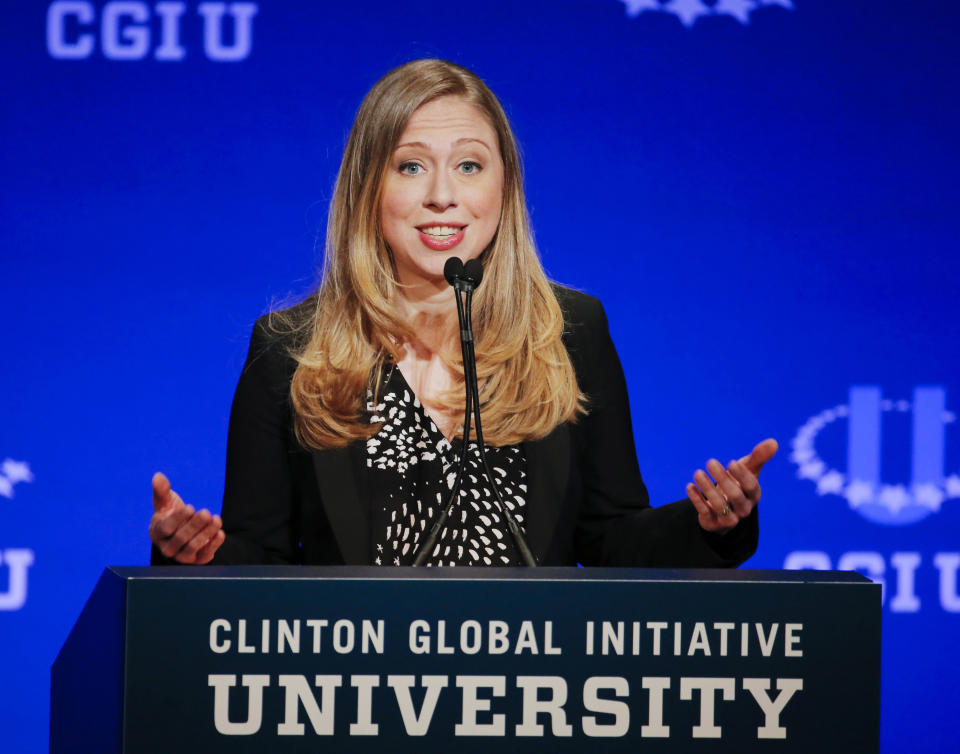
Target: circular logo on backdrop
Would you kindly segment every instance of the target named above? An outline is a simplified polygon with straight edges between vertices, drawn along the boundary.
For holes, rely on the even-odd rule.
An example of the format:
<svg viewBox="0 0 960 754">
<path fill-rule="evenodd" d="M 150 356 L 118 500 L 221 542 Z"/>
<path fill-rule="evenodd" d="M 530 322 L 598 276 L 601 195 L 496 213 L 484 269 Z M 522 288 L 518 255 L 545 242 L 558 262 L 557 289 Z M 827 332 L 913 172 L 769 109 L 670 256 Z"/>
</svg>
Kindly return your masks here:
<svg viewBox="0 0 960 754">
<path fill-rule="evenodd" d="M 635 17 L 643 13 L 652 11 L 674 14 L 686 27 L 691 27 L 699 17 L 724 15 L 733 17 L 744 25 L 749 23 L 751 14 L 760 7 L 777 6 L 790 10 L 794 8 L 792 0 L 621 0 L 625 4 L 628 17 Z"/>
<path fill-rule="evenodd" d="M 851 509 L 874 523 L 889 525 L 904 525 L 917 522 L 938 511 L 945 500 L 960 498 L 960 474 L 945 475 L 945 427 L 956 422 L 956 415 L 945 408 L 945 390 L 941 387 L 917 387 L 912 401 L 883 399 L 880 388 L 873 386 L 851 387 L 849 402 L 823 411 L 807 420 L 792 439 L 790 460 L 798 466 L 798 477 L 813 482 L 819 495 L 835 495 L 845 498 Z M 882 426 L 890 414 L 912 414 L 910 483 L 897 483 L 883 480 L 881 470 Z M 844 472 L 819 456 L 816 441 L 821 432 L 838 423 L 847 423 L 847 468 Z"/>
</svg>

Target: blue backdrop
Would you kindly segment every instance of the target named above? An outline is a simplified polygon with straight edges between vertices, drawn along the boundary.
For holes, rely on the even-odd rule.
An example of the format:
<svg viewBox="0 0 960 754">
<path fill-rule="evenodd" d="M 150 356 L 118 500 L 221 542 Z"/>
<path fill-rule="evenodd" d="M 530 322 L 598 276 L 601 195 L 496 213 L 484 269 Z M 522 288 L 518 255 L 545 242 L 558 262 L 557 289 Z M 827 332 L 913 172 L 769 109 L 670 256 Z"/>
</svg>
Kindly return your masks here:
<svg viewBox="0 0 960 754">
<path fill-rule="evenodd" d="M 639 0 L 305 3 L 12 1 L 0 24 L 2 201 L 0 205 L 0 312 L 5 323 L 0 381 L 0 737 L 11 752 L 46 750 L 48 669 L 104 565 L 146 563 L 151 473 L 163 469 L 188 502 L 217 507 L 221 493 L 228 410 L 252 323 L 274 301 L 309 290 L 315 278 L 327 202 L 351 118 L 367 88 L 389 68 L 417 57 L 444 56 L 477 71 L 503 99 L 524 149 L 529 202 L 544 263 L 552 277 L 602 297 L 628 376 L 639 458 L 655 504 L 683 497 L 683 484 L 711 455 L 726 461 L 773 435 L 783 448 L 764 472 L 761 546 L 749 566 L 854 568 L 885 582 L 882 733 L 885 752 L 955 752 L 951 720 L 957 705 L 960 489 L 958 241 L 960 2 L 817 0 Z"/>
</svg>

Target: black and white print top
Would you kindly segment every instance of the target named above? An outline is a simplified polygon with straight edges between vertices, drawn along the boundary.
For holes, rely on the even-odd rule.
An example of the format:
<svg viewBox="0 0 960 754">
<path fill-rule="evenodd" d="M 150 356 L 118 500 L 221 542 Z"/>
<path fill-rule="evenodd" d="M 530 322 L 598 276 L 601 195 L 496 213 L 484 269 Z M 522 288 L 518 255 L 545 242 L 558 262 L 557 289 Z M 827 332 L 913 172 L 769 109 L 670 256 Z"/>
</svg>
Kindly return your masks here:
<svg viewBox="0 0 960 754">
<path fill-rule="evenodd" d="M 366 442 L 367 489 L 371 497 L 371 521 L 373 528 L 373 563 L 377 565 L 412 565 L 417 547 L 449 498 L 455 482 L 463 442 L 461 438 L 448 441 L 429 417 L 398 368 L 388 370 L 379 404 L 367 403 L 371 423 L 383 423 L 381 429 Z M 496 498 L 484 473 L 475 442 L 471 442 L 459 498 L 427 561 L 428 565 L 512 566 L 522 564 Z M 487 460 L 500 488 L 503 499 L 520 526 L 524 530 L 526 495 L 526 459 L 519 445 L 499 447 L 486 446 Z"/>
</svg>

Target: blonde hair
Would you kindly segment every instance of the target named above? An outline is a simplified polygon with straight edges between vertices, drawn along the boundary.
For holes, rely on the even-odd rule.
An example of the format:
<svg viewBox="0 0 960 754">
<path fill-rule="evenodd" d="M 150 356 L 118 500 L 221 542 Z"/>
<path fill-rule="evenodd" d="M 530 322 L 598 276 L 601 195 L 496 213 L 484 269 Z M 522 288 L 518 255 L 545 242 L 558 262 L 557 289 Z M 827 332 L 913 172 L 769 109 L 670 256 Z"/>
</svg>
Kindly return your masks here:
<svg viewBox="0 0 960 754">
<path fill-rule="evenodd" d="M 442 96 L 459 96 L 483 112 L 496 132 L 504 170 L 503 203 L 500 223 L 494 239 L 482 255 L 484 278 L 473 299 L 479 387 L 485 439 L 490 445 L 505 445 L 544 437 L 559 424 L 574 420 L 584 404 L 570 359 L 562 340 L 563 315 L 537 255 L 531 234 L 522 185 L 522 171 L 517 145 L 502 106 L 484 82 L 472 72 L 444 60 L 416 60 L 389 72 L 374 85 L 360 106 L 343 156 L 329 212 L 323 275 L 318 291 L 300 308 L 301 321 L 279 312 L 277 321 L 300 331 L 293 354 L 298 364 L 290 388 L 296 434 L 302 445 L 318 449 L 342 446 L 373 435 L 380 428 L 364 415 L 368 389 L 377 394 L 386 362 L 399 359 L 398 344 L 410 342 L 414 334 L 410 324 L 400 317 L 396 304 L 400 289 L 392 257 L 379 228 L 379 197 L 386 166 L 414 110 Z M 462 412 L 463 383 L 459 351 L 441 355 L 458 377 L 455 390 L 430 402 L 445 411 Z"/>
</svg>

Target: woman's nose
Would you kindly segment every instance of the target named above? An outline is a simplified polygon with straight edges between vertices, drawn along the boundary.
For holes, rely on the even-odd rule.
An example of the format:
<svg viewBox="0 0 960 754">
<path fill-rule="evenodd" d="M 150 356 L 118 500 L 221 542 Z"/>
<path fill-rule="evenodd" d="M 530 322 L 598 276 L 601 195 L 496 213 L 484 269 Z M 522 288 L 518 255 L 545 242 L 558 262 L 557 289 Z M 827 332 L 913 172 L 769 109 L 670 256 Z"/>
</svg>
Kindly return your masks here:
<svg viewBox="0 0 960 754">
<path fill-rule="evenodd" d="M 440 170 L 433 173 L 424 202 L 424 206 L 438 211 L 442 211 L 456 206 L 456 192 L 454 184 L 451 177 L 444 171 Z"/>
</svg>

